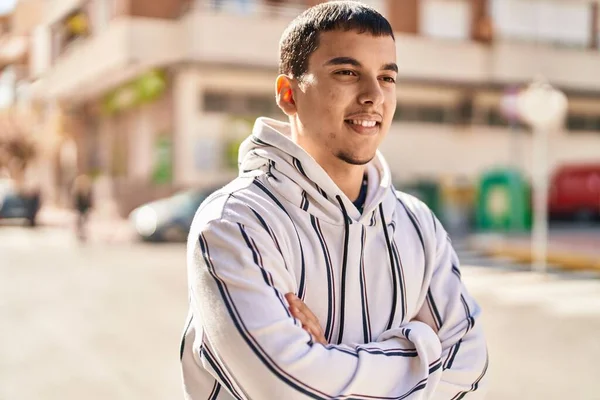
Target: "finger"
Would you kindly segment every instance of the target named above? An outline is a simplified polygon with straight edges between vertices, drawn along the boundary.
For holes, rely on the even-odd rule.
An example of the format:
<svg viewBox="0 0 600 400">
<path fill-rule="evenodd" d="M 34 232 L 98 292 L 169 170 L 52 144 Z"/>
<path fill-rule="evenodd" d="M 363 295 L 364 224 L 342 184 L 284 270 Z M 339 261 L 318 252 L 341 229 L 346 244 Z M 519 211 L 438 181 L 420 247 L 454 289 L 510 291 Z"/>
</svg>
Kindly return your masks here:
<svg viewBox="0 0 600 400">
<path fill-rule="evenodd" d="M 318 325 L 319 324 L 319 320 L 318 319 L 310 309 L 303 301 L 298 298 L 294 296 L 292 299 L 292 303 L 297 307 L 301 310 L 300 311 L 304 313 L 307 317 Z"/>
<path fill-rule="evenodd" d="M 284 295 L 290 304 L 290 309 L 293 315 L 305 322 L 312 322 L 313 329 L 317 335 L 323 336 L 323 331 L 320 324 L 319 320 L 305 303 L 292 293 Z"/>
<path fill-rule="evenodd" d="M 308 322 L 309 320 L 297 307 L 293 306 L 291 306 L 290 309 L 290 311 L 293 317 L 298 319 L 302 321 L 304 324 L 304 322 Z"/>
<path fill-rule="evenodd" d="M 299 311 L 296 307 L 292 312 L 292 316 L 300 321 L 303 326 L 314 327 L 314 322 L 313 322 L 301 311 Z"/>
<path fill-rule="evenodd" d="M 302 303 L 302 307 L 300 308 L 303 313 L 305 314 L 318 325 L 319 325 L 319 321 L 315 314 L 310 309 L 303 301 Z"/>
<path fill-rule="evenodd" d="M 317 335 L 313 334 L 313 340 L 322 344 L 325 345 L 329 344 L 326 339 L 323 335 Z"/>
<path fill-rule="evenodd" d="M 305 329 L 312 335 L 316 337 L 318 337 L 320 336 L 318 331 L 316 330 L 314 325 L 304 325 Z"/>
<path fill-rule="evenodd" d="M 319 341 L 327 342 L 324 338 L 324 332 L 321 326 L 318 321 L 313 318 L 311 318 L 303 311 L 299 309 L 295 306 L 291 306 L 295 309 L 292 313 L 294 315 L 301 321 L 303 325 L 309 329 L 311 334 L 319 338 Z"/>
<path fill-rule="evenodd" d="M 304 313 L 294 306 L 291 306 L 290 308 L 293 317 L 298 319 L 301 324 L 303 329 L 312 336 L 314 341 L 324 344 L 329 344 L 325 338 L 322 330 L 320 326 L 309 319 L 307 317 Z"/>
<path fill-rule="evenodd" d="M 309 333 L 311 337 L 314 342 L 318 342 L 325 345 L 328 344 L 328 343 L 324 336 L 319 334 L 315 332 L 315 330 L 307 326 L 303 326 L 304 329 Z"/>
</svg>

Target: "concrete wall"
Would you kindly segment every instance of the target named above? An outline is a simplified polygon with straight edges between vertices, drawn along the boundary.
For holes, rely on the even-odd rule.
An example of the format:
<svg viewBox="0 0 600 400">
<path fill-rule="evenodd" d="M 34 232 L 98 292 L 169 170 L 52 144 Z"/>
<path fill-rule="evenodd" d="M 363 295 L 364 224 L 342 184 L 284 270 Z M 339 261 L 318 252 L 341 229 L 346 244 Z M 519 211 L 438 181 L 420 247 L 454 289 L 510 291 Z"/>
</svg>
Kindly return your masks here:
<svg viewBox="0 0 600 400">
<path fill-rule="evenodd" d="M 394 173 L 395 179 L 400 181 L 423 177 L 437 178 L 446 175 L 456 176 L 461 175 L 474 179 L 485 170 L 493 167 L 517 166 L 530 176 L 532 168 L 532 135 L 524 130 L 514 135 L 510 129 L 481 126 L 464 127 L 438 124 L 396 122 L 380 147 Z M 199 169 L 195 164 L 195 152 L 200 145 L 220 153 L 224 133 L 235 134 L 228 125 L 228 116 L 203 112 L 202 91 L 212 89 L 261 93 L 265 94 L 272 93 L 274 74 L 255 72 L 230 72 L 189 66 L 182 70 L 176 80 L 175 96 L 176 130 L 176 179 L 178 183 L 203 182 L 211 178 L 220 179 L 218 158 L 204 160 L 205 166 Z M 600 161 L 600 134 L 591 132 L 563 133 L 552 135 L 549 161 L 551 169 L 565 162 Z M 450 99 L 453 93 L 447 93 Z"/>
<path fill-rule="evenodd" d="M 467 40 L 453 40 L 397 33 L 397 49 L 400 78 L 470 83 L 474 84 L 520 82 L 530 81 L 536 74 L 543 73 L 551 82 L 571 89 L 600 91 L 600 53 L 583 49 L 571 49 L 555 47 L 547 44 L 534 44 L 499 40 L 490 46 Z M 276 67 L 277 61 L 278 42 L 281 34 L 292 17 L 274 17 L 266 24 L 260 15 L 240 15 L 197 10 L 184 17 L 183 37 L 189 40 L 187 58 L 198 61 L 251 66 Z M 217 31 L 219 40 L 215 40 Z"/>
<path fill-rule="evenodd" d="M 396 123 L 384 141 L 381 149 L 394 173 L 396 180 L 403 181 L 421 177 L 463 176 L 474 179 L 487 169 L 498 167 L 517 166 L 529 177 L 532 172 L 532 134 L 526 131 L 519 131 L 515 137 L 509 129 L 478 126 L 462 129 L 443 125 L 418 123 L 414 124 L 404 123 Z M 564 163 L 577 163 L 589 161 L 600 162 L 600 135 L 596 133 L 579 133 L 575 134 L 563 132 L 551 135 L 549 149 L 549 168 L 553 169 Z"/>
</svg>

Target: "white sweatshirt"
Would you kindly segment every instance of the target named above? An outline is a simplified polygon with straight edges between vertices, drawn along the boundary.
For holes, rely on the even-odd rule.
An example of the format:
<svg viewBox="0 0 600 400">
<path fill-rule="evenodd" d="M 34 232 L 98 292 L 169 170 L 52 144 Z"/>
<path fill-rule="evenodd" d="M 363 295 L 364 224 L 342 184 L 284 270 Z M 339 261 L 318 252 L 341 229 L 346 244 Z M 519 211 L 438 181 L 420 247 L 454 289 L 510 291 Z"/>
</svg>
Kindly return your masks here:
<svg viewBox="0 0 600 400">
<path fill-rule="evenodd" d="M 252 134 L 240 147 L 240 177 L 208 198 L 198 210 L 188 240 L 188 268 L 190 311 L 181 346 L 183 384 L 187 399 L 235 399 L 441 399 L 482 398 L 488 362 L 486 344 L 479 319 L 481 311 L 461 281 L 459 263 L 446 232 L 431 211 L 421 201 L 393 189 L 389 169 L 380 153 L 368 166 L 368 192 L 362 215 L 311 156 L 289 139 L 289 124 L 259 117 Z M 290 314 L 284 294 L 295 292 L 318 317 L 330 346 L 316 343 Z"/>
</svg>

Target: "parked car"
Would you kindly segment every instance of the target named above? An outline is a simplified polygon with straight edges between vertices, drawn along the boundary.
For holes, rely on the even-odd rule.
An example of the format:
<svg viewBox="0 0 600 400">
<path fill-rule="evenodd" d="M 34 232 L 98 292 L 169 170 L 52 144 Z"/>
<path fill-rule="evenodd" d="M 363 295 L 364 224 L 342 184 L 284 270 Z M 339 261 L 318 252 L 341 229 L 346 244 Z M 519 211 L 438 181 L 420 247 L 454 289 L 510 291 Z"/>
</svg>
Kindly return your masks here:
<svg viewBox="0 0 600 400">
<path fill-rule="evenodd" d="M 40 208 L 40 194 L 36 190 L 29 193 L 22 192 L 17 189 L 13 181 L 9 179 L 2 179 L 0 182 L 0 220 L 5 219 L 21 219 L 26 221 L 29 226 L 35 226 L 38 212 Z"/>
<path fill-rule="evenodd" d="M 169 197 L 147 203 L 135 209 L 130 213 L 129 218 L 139 236 L 143 241 L 154 242 L 182 242 L 186 241 L 194 215 L 200 205 L 215 189 L 193 189 L 179 192 Z"/>
<path fill-rule="evenodd" d="M 565 218 L 583 220 L 590 220 L 600 217 L 600 164 L 581 164 L 579 165 L 565 165 L 557 169 L 551 178 L 549 198 L 549 212 L 551 217 L 558 219 Z"/>
</svg>

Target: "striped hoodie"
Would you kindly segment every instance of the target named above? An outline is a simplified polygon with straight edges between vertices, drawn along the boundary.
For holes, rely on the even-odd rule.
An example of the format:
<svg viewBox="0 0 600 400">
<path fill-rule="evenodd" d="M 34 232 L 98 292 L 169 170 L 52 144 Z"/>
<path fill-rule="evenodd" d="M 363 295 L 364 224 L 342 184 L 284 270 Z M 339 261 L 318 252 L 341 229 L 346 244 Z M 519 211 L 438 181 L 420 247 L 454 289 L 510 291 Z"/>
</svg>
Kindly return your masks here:
<svg viewBox="0 0 600 400">
<path fill-rule="evenodd" d="M 480 309 L 462 283 L 458 260 L 448 236 L 434 214 L 419 200 L 393 189 L 389 169 L 380 153 L 368 164 L 368 192 L 362 215 L 311 156 L 290 140 L 290 124 L 259 117 L 250 136 L 242 144 L 239 151 L 240 171 L 238 178 L 209 197 L 198 209 L 189 235 L 187 255 L 190 309 L 181 345 L 181 357 L 184 392 L 187 399 L 264 399 L 443 399 L 482 398 L 488 362 L 486 345 L 480 322 Z M 314 342 L 290 314 L 284 294 L 294 292 L 318 317 L 329 345 Z"/>
</svg>

